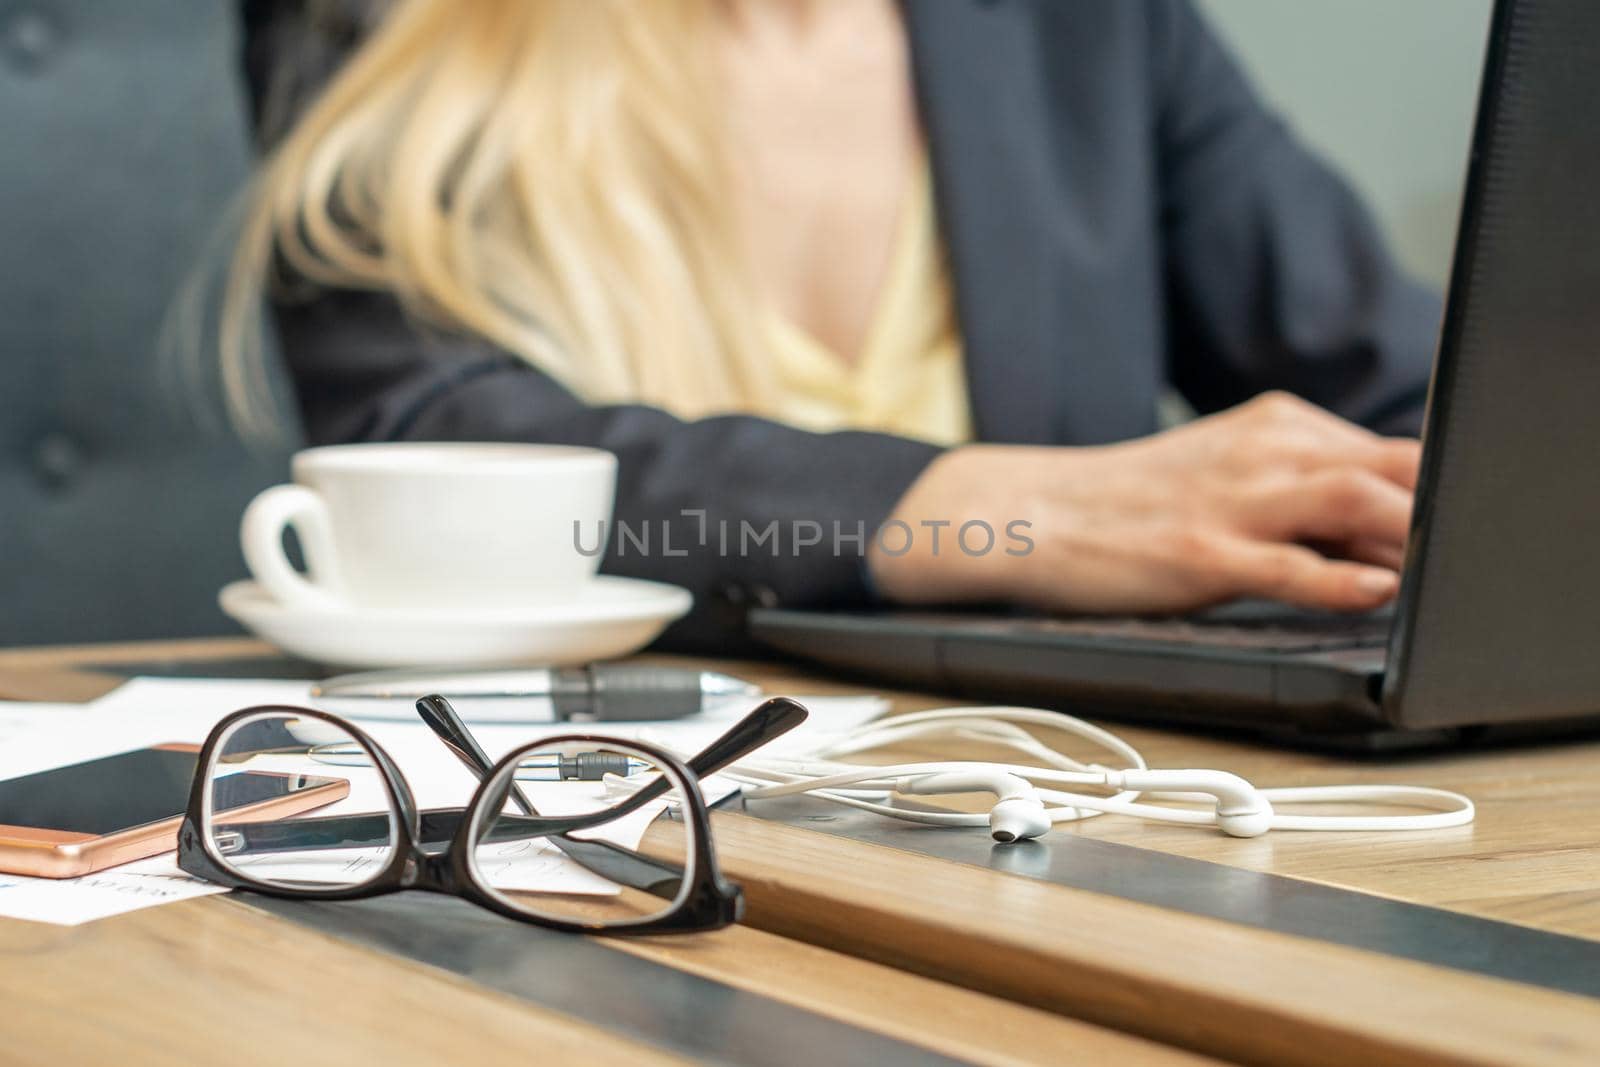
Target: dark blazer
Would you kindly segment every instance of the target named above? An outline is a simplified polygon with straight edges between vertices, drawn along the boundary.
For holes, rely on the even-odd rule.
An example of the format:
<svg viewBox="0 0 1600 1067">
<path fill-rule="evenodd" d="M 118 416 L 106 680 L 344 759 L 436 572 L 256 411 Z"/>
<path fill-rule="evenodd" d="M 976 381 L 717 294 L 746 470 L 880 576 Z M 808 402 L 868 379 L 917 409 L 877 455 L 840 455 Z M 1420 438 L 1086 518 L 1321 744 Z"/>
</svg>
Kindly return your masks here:
<svg viewBox="0 0 1600 1067">
<path fill-rule="evenodd" d="M 1202 412 L 1219 410 L 1269 388 L 1287 389 L 1376 429 L 1413 433 L 1419 425 L 1439 312 L 1436 297 L 1401 276 L 1358 198 L 1260 103 L 1234 62 L 1186 0 L 925 0 L 904 5 L 918 97 L 930 148 L 939 214 L 951 261 L 977 435 L 983 441 L 1071 445 L 1114 441 L 1154 432 L 1158 395 L 1170 384 Z M 587 405 L 541 372 L 483 342 L 417 329 L 383 295 L 329 292 L 278 308 L 283 340 L 311 434 L 316 440 L 503 439 L 590 444 L 620 457 L 619 520 L 673 524 L 672 545 L 692 549 L 686 559 L 620 553 L 614 540 L 604 569 L 688 586 L 697 595 L 697 612 L 668 635 L 681 645 L 727 649 L 741 603 L 836 604 L 868 599 L 861 559 L 832 545 L 726 554 L 696 547 L 701 522 L 798 520 L 873 530 L 938 450 L 924 443 L 872 433 L 813 434 L 750 416 L 684 422 L 651 407 Z"/>
</svg>

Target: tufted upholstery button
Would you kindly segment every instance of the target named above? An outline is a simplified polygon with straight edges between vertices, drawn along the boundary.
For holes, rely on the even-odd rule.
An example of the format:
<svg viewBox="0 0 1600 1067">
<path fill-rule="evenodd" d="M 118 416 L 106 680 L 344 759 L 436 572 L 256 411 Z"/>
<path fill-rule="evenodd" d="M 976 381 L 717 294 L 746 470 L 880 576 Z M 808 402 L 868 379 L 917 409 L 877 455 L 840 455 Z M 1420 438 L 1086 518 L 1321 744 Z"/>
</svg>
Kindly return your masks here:
<svg viewBox="0 0 1600 1067">
<path fill-rule="evenodd" d="M 31 73 L 41 69 L 57 51 L 63 36 L 63 29 L 57 18 L 51 13 L 36 7 L 24 5 L 8 10 L 0 10 L 0 55 L 7 64 L 18 70 Z"/>
<path fill-rule="evenodd" d="M 43 487 L 58 490 L 66 488 L 81 472 L 86 458 L 82 447 L 64 433 L 52 432 L 41 438 L 34 448 L 33 461 L 35 476 Z"/>
</svg>

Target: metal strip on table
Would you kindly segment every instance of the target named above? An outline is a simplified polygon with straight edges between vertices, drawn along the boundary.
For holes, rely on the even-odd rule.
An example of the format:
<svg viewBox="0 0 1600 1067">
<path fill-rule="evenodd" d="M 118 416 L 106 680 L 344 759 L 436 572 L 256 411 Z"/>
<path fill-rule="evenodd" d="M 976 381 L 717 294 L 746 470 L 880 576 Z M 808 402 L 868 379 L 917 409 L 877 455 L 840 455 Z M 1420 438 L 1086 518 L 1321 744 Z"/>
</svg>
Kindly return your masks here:
<svg viewBox="0 0 1600 1067">
<path fill-rule="evenodd" d="M 883 1067 L 954 1064 L 966 1062 L 776 1000 L 619 951 L 600 938 L 560 933 L 510 920 L 455 898 L 411 892 L 367 900 L 331 903 L 281 900 L 242 893 L 240 899 L 288 920 L 370 947 L 433 966 L 648 1045 L 705 1062 L 777 1067 L 821 1063 L 869 1063 Z"/>
<path fill-rule="evenodd" d="M 974 865 L 1188 913 L 1571 993 L 1600 998 L 1600 942 L 1573 937 L 1279 875 L 1268 874 L 1060 832 L 1041 840 L 1001 845 L 980 829 L 913 825 L 810 798 L 796 797 L 747 802 L 744 814 L 931 857 Z"/>
</svg>

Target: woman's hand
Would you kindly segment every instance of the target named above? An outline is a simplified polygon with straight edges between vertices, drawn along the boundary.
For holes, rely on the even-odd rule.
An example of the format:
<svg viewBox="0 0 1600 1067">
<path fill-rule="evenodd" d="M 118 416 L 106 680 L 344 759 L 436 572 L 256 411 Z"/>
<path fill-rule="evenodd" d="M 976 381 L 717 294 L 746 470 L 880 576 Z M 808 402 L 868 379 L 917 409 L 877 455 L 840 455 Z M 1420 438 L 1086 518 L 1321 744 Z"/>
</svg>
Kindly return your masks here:
<svg viewBox="0 0 1600 1067">
<path fill-rule="evenodd" d="M 868 557 L 879 593 L 899 603 L 1011 601 L 1058 611 L 1105 613 L 1176 613 L 1242 597 L 1274 599 L 1313 608 L 1354 611 L 1372 609 L 1394 597 L 1409 523 L 1421 445 L 1412 439 L 1383 438 L 1287 394 L 1270 393 L 1228 411 L 1149 437 L 1111 446 L 1079 448 L 977 445 L 956 449 L 938 458 L 906 492 Z M 963 550 L 955 535 L 963 522 L 986 522 L 997 534 L 993 549 L 979 556 Z M 975 530 L 967 542 L 975 549 L 985 541 Z"/>
</svg>

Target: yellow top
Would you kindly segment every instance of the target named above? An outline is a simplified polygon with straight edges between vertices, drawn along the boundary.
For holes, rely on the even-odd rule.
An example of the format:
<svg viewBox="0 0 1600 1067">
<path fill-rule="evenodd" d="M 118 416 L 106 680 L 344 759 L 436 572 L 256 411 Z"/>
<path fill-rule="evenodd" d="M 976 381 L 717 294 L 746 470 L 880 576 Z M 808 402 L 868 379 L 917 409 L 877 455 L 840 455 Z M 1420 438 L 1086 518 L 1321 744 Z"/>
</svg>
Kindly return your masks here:
<svg viewBox="0 0 1600 1067">
<path fill-rule="evenodd" d="M 786 317 L 773 313 L 769 332 L 776 357 L 780 419 L 809 430 L 870 429 L 951 445 L 971 441 L 972 428 L 961 343 L 943 258 L 928 171 L 925 165 L 917 169 L 880 296 L 859 357 L 853 365 Z"/>
</svg>

